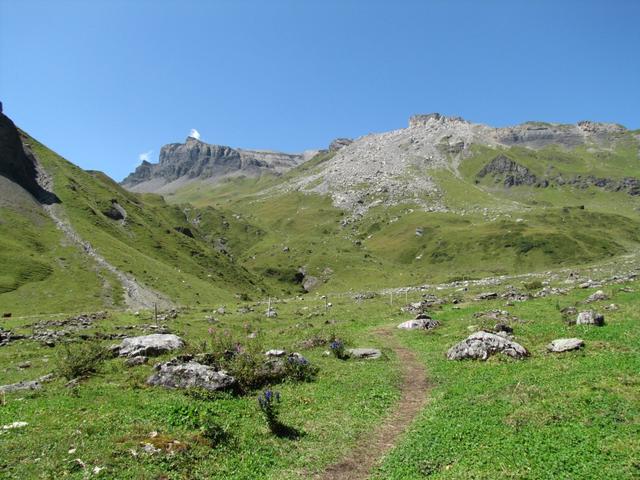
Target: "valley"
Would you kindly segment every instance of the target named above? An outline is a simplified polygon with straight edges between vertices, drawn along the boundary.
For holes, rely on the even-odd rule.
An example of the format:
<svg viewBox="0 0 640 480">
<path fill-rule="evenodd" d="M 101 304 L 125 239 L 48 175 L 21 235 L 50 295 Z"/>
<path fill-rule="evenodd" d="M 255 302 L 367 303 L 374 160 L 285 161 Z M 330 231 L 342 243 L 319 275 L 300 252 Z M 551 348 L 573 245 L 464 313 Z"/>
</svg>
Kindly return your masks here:
<svg viewBox="0 0 640 480">
<path fill-rule="evenodd" d="M 209 145 L 195 138 L 162 148 L 160 164 L 144 163 L 120 185 L 102 172 L 83 170 L 46 147 L 2 115 L 0 133 L 3 169 L 0 179 L 0 311 L 0 475 L 4 478 L 198 478 L 271 479 L 548 478 L 549 470 L 573 478 L 635 478 L 638 473 L 638 383 L 640 236 L 640 141 L 637 133 L 616 125 L 585 122 L 573 125 L 530 123 L 501 130 L 431 113 L 411 118 L 408 129 L 336 141 L 329 149 L 294 155 Z"/>
</svg>

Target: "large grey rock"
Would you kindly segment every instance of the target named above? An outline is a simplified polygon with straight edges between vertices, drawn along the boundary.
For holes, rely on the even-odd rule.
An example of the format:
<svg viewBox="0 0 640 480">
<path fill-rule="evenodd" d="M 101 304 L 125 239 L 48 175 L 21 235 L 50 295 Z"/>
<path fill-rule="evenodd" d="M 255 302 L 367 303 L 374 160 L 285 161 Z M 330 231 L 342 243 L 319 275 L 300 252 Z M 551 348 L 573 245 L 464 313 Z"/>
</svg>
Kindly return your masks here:
<svg viewBox="0 0 640 480">
<path fill-rule="evenodd" d="M 397 326 L 397 328 L 410 330 L 415 329 L 433 329 L 439 326 L 439 322 L 435 320 L 428 318 L 419 318 L 410 320 L 403 322 Z"/>
<path fill-rule="evenodd" d="M 183 361 L 179 359 L 172 359 L 170 361 L 158 364 L 153 368 L 157 371 L 147 379 L 147 384 L 157 386 L 174 389 L 200 388 L 211 391 L 221 390 L 226 389 L 234 385 L 235 379 L 224 371 L 216 369 L 210 366 L 199 363 L 193 360 Z"/>
<path fill-rule="evenodd" d="M 179 349 L 184 347 L 184 341 L 176 335 L 172 334 L 151 334 L 143 336 L 125 338 L 117 348 L 118 355 L 127 357 L 148 356 L 156 356 L 171 351 Z"/>
<path fill-rule="evenodd" d="M 474 333 L 461 342 L 450 348 L 447 353 L 447 358 L 451 360 L 476 359 L 486 361 L 492 354 L 501 353 L 516 359 L 520 359 L 529 355 L 528 351 L 522 346 L 505 335 L 500 335 L 483 331 L 479 331 Z"/>
<path fill-rule="evenodd" d="M 380 358 L 382 354 L 380 350 L 372 348 L 354 348 L 352 349 L 348 349 L 347 351 L 350 356 L 354 358 L 361 359 L 376 359 Z"/>
<path fill-rule="evenodd" d="M 577 338 L 560 338 L 552 341 L 546 348 L 551 352 L 556 353 L 560 353 L 564 352 L 578 349 L 584 346 L 584 340 Z"/>
<path fill-rule="evenodd" d="M 576 325 L 593 325 L 600 326 L 604 325 L 604 315 L 598 313 L 592 310 L 587 310 L 589 311 L 584 311 L 579 313 L 576 319 Z"/>
</svg>

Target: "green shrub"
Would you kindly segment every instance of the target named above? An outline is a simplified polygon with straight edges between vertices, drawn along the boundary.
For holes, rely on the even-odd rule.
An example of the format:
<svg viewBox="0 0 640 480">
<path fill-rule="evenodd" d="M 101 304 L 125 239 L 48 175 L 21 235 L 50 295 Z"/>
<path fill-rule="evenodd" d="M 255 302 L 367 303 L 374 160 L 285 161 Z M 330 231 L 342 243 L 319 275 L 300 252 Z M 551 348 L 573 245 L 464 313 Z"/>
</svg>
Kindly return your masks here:
<svg viewBox="0 0 640 480">
<path fill-rule="evenodd" d="M 542 282 L 538 280 L 534 280 L 534 281 L 524 283 L 524 288 L 529 291 L 533 291 L 538 290 L 543 288 Z"/>
<path fill-rule="evenodd" d="M 85 377 L 98 371 L 101 365 L 108 356 L 107 349 L 96 341 L 82 341 L 84 342 L 63 345 L 57 356 L 57 373 L 68 380 L 71 380 L 80 377 Z"/>
</svg>

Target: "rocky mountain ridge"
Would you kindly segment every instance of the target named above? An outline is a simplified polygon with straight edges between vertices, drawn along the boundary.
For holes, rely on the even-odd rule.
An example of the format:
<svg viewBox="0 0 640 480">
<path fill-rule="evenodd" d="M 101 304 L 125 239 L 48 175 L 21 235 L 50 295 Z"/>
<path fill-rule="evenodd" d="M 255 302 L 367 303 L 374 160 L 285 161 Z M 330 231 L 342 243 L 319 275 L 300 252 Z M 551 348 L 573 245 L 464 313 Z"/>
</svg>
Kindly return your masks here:
<svg viewBox="0 0 640 480">
<path fill-rule="evenodd" d="M 196 179 L 214 181 L 227 177 L 240 175 L 257 176 L 264 172 L 281 173 L 295 167 L 315 155 L 316 151 L 310 151 L 299 154 L 292 154 L 279 152 L 241 149 L 205 143 L 193 137 L 188 137 L 184 143 L 174 143 L 163 146 L 160 151 L 159 163 L 155 164 L 145 161 L 132 173 L 122 181 L 122 185 L 131 191 L 146 192 L 167 193 Z"/>
<path fill-rule="evenodd" d="M 459 167 L 462 161 L 471 156 L 476 145 L 497 149 L 515 147 L 539 150 L 551 145 L 568 150 L 581 146 L 601 150 L 610 150 L 620 139 L 628 137 L 630 132 L 622 125 L 584 121 L 573 125 L 537 122 L 528 122 L 517 126 L 498 128 L 469 122 L 461 118 L 432 113 L 412 116 L 407 128 L 381 133 L 365 135 L 343 146 L 332 158 L 311 174 L 296 178 L 277 188 L 281 190 L 310 192 L 331 195 L 334 205 L 351 212 L 357 217 L 378 205 L 395 205 L 408 202 L 418 205 L 426 211 L 446 211 L 447 207 L 442 198 L 442 190 L 430 172 L 437 169 L 447 170 L 460 177 Z"/>
</svg>

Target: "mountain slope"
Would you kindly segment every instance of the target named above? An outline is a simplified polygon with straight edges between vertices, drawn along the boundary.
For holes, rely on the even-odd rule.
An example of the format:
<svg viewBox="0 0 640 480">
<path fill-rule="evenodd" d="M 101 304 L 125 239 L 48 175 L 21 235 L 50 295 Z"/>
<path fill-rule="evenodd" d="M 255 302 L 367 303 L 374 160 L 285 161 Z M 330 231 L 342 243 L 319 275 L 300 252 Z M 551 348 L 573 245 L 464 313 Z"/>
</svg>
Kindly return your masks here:
<svg viewBox="0 0 640 480">
<path fill-rule="evenodd" d="M 31 173 L 32 180 L 42 188 L 43 180 L 36 175 L 38 167 L 45 171 L 51 182 L 50 188 L 56 199 L 51 205 L 45 205 L 11 178 L 1 175 L 0 239 L 4 269 L 0 281 L 0 304 L 5 311 L 63 311 L 126 305 L 128 292 L 133 286 L 122 279 L 129 278 L 145 291 L 158 295 L 145 305 L 164 299 L 166 303 L 189 304 L 208 304 L 231 300 L 234 294 L 257 295 L 263 288 L 261 281 L 236 263 L 233 258 L 234 236 L 220 244 L 220 239 L 229 231 L 243 232 L 245 244 L 250 244 L 260 231 L 240 220 L 229 218 L 213 209 L 198 211 L 167 205 L 160 196 L 132 194 L 101 173 L 85 171 L 68 162 L 23 132 L 20 136 L 24 157 L 35 159 L 36 167 Z M 16 127 L 4 117 L 6 128 Z M 54 215 L 48 215 L 45 207 L 53 209 Z M 67 232 L 61 224 L 68 225 L 71 230 Z M 207 225 L 206 231 L 201 230 L 200 225 Z"/>
<path fill-rule="evenodd" d="M 510 128 L 493 128 L 435 114 L 412 117 L 409 128 L 362 137 L 334 152 L 326 152 L 280 176 L 264 175 L 258 179 L 228 179 L 216 185 L 196 181 L 165 197 L 172 203 L 190 202 L 196 206 L 212 205 L 237 212 L 267 232 L 264 238 L 245 253 L 241 260 L 246 267 L 258 274 L 268 272 L 288 278 L 301 267 L 319 280 L 324 290 L 356 289 L 403 285 L 576 266 L 636 251 L 640 240 L 640 196 L 638 191 L 640 163 L 638 134 L 617 125 L 582 122 L 574 126 L 533 122 Z"/>
</svg>

